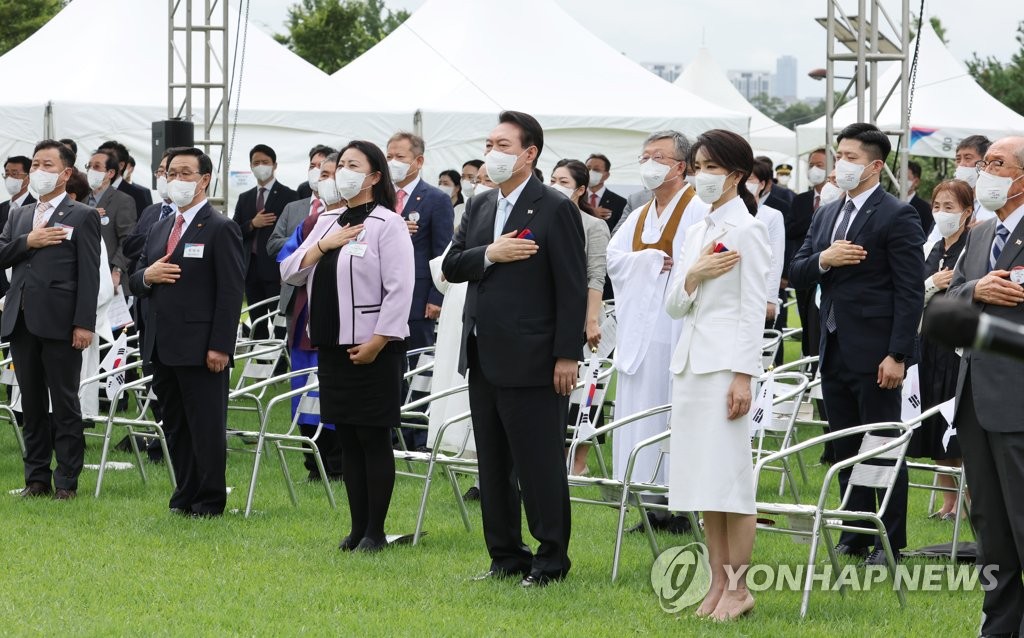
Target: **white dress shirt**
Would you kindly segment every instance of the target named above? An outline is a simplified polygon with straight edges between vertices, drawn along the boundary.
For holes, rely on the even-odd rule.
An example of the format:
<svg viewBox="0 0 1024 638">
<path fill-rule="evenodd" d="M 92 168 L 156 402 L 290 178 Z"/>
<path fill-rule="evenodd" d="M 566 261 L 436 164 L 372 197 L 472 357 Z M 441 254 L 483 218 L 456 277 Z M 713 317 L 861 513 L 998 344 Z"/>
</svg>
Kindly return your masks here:
<svg viewBox="0 0 1024 638">
<path fill-rule="evenodd" d="M 418 185 L 421 180 L 420 174 L 416 174 L 418 175 L 409 183 L 406 186 L 398 188 L 396 184 L 396 193 L 400 190 L 405 191 L 406 195 L 405 201 L 405 205 L 408 206 L 411 197 L 413 192 Z"/>
<path fill-rule="evenodd" d="M 181 230 L 182 236 L 190 225 L 199 211 L 207 204 L 208 199 L 203 199 L 194 206 L 186 210 L 177 211 L 184 217 L 184 223 Z"/>
<path fill-rule="evenodd" d="M 586 200 L 588 204 L 590 204 L 592 195 L 596 195 L 598 206 L 603 198 L 605 193 L 607 190 L 606 185 L 602 184 L 599 190 L 595 191 L 592 191 L 588 188 L 586 196 Z"/>
<path fill-rule="evenodd" d="M 501 190 L 498 190 L 497 206 L 496 210 L 493 235 L 493 240 L 496 241 L 501 236 L 504 226 L 512 212 L 529 179 L 523 181 L 523 182 L 506 196 L 501 194 Z M 485 250 L 484 259 L 485 268 L 490 267 L 494 263 L 487 258 Z M 507 201 L 507 213 L 504 217 L 502 213 Z"/>
<path fill-rule="evenodd" d="M 25 204 L 25 200 L 29 197 L 29 192 L 27 189 L 21 196 L 11 200 L 11 208 L 17 207 L 21 206 Z"/>
<path fill-rule="evenodd" d="M 47 224 L 54 211 L 63 201 L 67 197 L 67 193 L 65 190 L 47 202 L 50 206 L 47 210 L 43 218 L 43 225 Z M 37 206 L 42 202 L 38 202 L 34 205 Z"/>
</svg>

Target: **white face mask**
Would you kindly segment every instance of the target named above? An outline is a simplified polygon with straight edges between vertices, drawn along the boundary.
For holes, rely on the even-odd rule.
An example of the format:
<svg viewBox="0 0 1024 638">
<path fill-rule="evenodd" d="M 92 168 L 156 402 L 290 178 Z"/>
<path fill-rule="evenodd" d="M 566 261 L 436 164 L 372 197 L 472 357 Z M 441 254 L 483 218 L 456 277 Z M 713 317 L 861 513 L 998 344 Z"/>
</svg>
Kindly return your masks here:
<svg viewBox="0 0 1024 638">
<path fill-rule="evenodd" d="M 692 175 L 686 175 L 684 179 L 688 185 L 695 187 L 696 182 L 695 175 L 690 174 Z"/>
<path fill-rule="evenodd" d="M 649 159 L 640 166 L 640 176 L 642 185 L 649 190 L 654 190 L 661 186 L 665 181 L 666 174 L 674 167 L 663 164 L 652 159 Z"/>
<path fill-rule="evenodd" d="M 185 208 L 193 201 L 198 184 L 197 182 L 193 182 L 179 179 L 168 182 L 167 188 L 168 195 L 171 200 L 180 210 Z"/>
<path fill-rule="evenodd" d="M 951 212 L 934 212 L 933 216 L 937 230 L 939 231 L 943 238 L 949 238 L 959 230 L 961 226 L 962 214 Z"/>
<path fill-rule="evenodd" d="M 788 185 L 791 177 L 790 175 L 777 175 L 777 181 L 779 185 L 784 187 Z"/>
<path fill-rule="evenodd" d="M 1008 192 L 1013 183 L 1021 178 L 1000 177 L 987 172 L 980 172 L 978 176 L 975 189 L 977 199 L 983 207 L 990 211 L 996 211 L 1003 207 L 1009 199 Z"/>
<path fill-rule="evenodd" d="M 695 187 L 699 198 L 706 204 L 712 204 L 720 199 L 724 191 L 725 178 L 732 174 L 712 174 L 705 171 L 695 174 L 696 182 Z"/>
<path fill-rule="evenodd" d="M 259 182 L 265 182 L 270 179 L 273 174 L 274 168 L 270 165 L 265 165 L 261 164 L 261 165 L 252 166 L 252 170 L 253 174 Z"/>
<path fill-rule="evenodd" d="M 23 178 L 7 177 L 5 180 L 5 186 L 8 193 L 12 196 L 16 195 L 22 189 L 23 183 Z"/>
<path fill-rule="evenodd" d="M 168 183 L 167 179 L 165 175 L 162 175 L 157 178 L 156 183 L 156 187 L 160 196 L 164 200 L 169 200 L 168 191 Z"/>
<path fill-rule="evenodd" d="M 30 172 L 29 176 L 31 188 L 38 194 L 42 196 L 48 195 L 55 190 L 59 177 L 59 173 L 49 173 L 40 168 Z"/>
<path fill-rule="evenodd" d="M 478 196 L 490 191 L 495 187 L 491 187 L 483 184 L 478 184 L 475 189 L 474 196 Z"/>
<path fill-rule="evenodd" d="M 588 187 L 592 188 L 600 184 L 604 176 L 602 172 L 594 171 L 589 171 L 589 176 Z"/>
<path fill-rule="evenodd" d="M 851 190 L 857 187 L 865 178 L 861 178 L 867 166 L 865 165 L 856 164 L 844 159 L 840 159 L 835 163 L 836 185 L 845 191 Z"/>
<path fill-rule="evenodd" d="M 826 182 L 819 194 L 819 206 L 823 206 L 827 204 L 838 200 L 843 195 L 844 191 L 840 188 L 830 182 Z"/>
<path fill-rule="evenodd" d="M 101 186 L 106 177 L 106 172 L 92 169 L 87 170 L 87 180 L 90 188 L 95 191 Z"/>
<path fill-rule="evenodd" d="M 320 172 L 321 172 L 319 168 L 310 168 L 307 175 L 307 180 L 308 184 L 313 192 L 318 192 L 319 185 L 320 179 Z"/>
<path fill-rule="evenodd" d="M 569 187 L 559 184 L 551 184 L 550 186 L 562 194 L 567 198 L 571 200 L 575 191 L 575 190 Z"/>
<path fill-rule="evenodd" d="M 515 164 L 521 155 L 513 155 L 505 153 L 493 149 L 485 155 L 485 162 L 489 179 L 497 184 L 501 184 L 511 178 L 515 171 Z"/>
<path fill-rule="evenodd" d="M 389 172 L 392 180 L 395 182 L 402 182 L 407 176 L 412 165 L 395 159 L 393 159 L 388 161 Z"/>
<path fill-rule="evenodd" d="M 816 166 L 813 166 L 809 168 L 807 173 L 809 182 L 812 186 L 817 186 L 823 183 L 826 178 L 826 173 L 824 169 Z"/>
<path fill-rule="evenodd" d="M 455 190 L 453 186 L 443 185 L 439 185 L 439 189 L 443 192 L 450 198 L 451 198 Z"/>
<path fill-rule="evenodd" d="M 760 189 L 761 185 L 759 181 L 747 181 L 746 186 L 747 190 L 756 198 L 758 197 L 758 193 Z"/>
<path fill-rule="evenodd" d="M 477 185 L 470 181 L 466 180 L 461 180 L 461 189 L 465 199 L 471 197 L 476 193 Z"/>
<path fill-rule="evenodd" d="M 979 174 L 976 168 L 968 166 L 958 166 L 955 170 L 954 175 L 954 179 L 960 180 L 968 183 L 973 188 L 975 187 L 978 180 Z"/>
<path fill-rule="evenodd" d="M 335 177 L 337 188 L 342 198 L 349 200 L 353 199 L 359 195 L 364 189 L 363 184 L 368 174 L 358 172 L 348 168 L 342 168 L 337 170 Z"/>
<path fill-rule="evenodd" d="M 319 181 L 315 190 L 325 205 L 329 206 L 337 203 L 342 199 L 335 179 L 331 178 L 327 178 Z"/>
</svg>

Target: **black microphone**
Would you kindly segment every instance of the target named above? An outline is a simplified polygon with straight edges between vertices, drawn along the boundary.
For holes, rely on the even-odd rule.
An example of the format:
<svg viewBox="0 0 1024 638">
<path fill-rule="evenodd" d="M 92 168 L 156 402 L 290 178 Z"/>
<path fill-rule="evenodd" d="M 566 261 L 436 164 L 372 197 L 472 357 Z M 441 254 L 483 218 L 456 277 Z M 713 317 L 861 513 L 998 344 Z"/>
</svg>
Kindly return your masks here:
<svg viewBox="0 0 1024 638">
<path fill-rule="evenodd" d="M 972 304 L 959 300 L 947 298 L 939 298 L 931 301 L 925 311 L 922 327 L 923 334 L 938 343 L 950 348 L 967 348 L 1007 355 L 1019 360 L 1024 360 L 1024 326 L 1013 322 L 983 313 Z"/>
</svg>

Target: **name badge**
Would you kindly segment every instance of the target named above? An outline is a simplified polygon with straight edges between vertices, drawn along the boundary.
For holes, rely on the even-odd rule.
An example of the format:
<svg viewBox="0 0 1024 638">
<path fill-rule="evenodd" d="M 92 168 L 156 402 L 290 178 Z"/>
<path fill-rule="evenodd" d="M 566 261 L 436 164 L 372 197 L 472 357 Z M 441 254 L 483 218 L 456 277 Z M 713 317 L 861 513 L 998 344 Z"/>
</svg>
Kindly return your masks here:
<svg viewBox="0 0 1024 638">
<path fill-rule="evenodd" d="M 1010 275 L 1010 280 L 1014 283 L 1024 286 L 1024 267 L 1016 267 L 1011 270 Z"/>
<path fill-rule="evenodd" d="M 73 235 L 74 227 L 58 223 L 54 223 L 54 228 L 60 228 L 65 230 L 66 234 L 64 239 L 70 241 Z"/>
<path fill-rule="evenodd" d="M 202 258 L 204 255 L 204 244 L 200 244 L 186 243 L 184 250 L 184 258 Z"/>
<path fill-rule="evenodd" d="M 101 225 L 108 225 L 110 221 L 109 217 L 105 215 L 102 215 L 100 221 Z"/>
<path fill-rule="evenodd" d="M 353 243 L 355 242 L 344 245 L 343 252 L 351 256 L 360 258 L 364 257 L 368 245 L 364 243 Z"/>
</svg>

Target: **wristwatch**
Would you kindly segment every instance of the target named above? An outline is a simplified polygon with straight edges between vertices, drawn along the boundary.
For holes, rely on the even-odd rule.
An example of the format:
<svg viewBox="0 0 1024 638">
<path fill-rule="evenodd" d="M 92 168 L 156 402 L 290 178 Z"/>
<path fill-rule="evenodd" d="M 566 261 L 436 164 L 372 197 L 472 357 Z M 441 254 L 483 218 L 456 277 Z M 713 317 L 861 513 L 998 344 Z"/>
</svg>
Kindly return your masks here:
<svg viewBox="0 0 1024 638">
<path fill-rule="evenodd" d="M 904 363 L 906 359 L 906 355 L 900 353 L 894 352 L 890 352 L 888 356 L 892 357 L 895 362 L 900 364 Z"/>
</svg>

